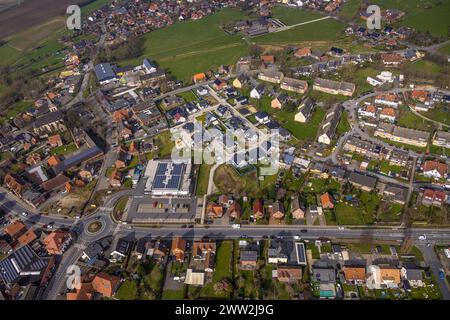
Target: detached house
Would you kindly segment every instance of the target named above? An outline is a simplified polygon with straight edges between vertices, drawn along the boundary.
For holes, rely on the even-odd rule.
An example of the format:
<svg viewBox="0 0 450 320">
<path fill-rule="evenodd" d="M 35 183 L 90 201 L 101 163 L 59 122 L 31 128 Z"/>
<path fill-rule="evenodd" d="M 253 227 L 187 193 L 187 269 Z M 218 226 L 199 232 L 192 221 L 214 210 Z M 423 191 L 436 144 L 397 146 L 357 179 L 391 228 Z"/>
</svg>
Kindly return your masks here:
<svg viewBox="0 0 450 320">
<path fill-rule="evenodd" d="M 171 253 L 175 258 L 176 261 L 181 263 L 184 262 L 185 256 L 186 244 L 186 240 L 180 237 L 177 237 L 172 240 L 171 249 Z"/>
<path fill-rule="evenodd" d="M 281 109 L 286 102 L 288 101 L 289 97 L 287 94 L 281 94 L 279 95 L 271 101 L 271 107 L 274 109 Z"/>
<path fill-rule="evenodd" d="M 250 92 L 250 97 L 254 99 L 261 99 L 263 96 L 265 92 L 265 90 L 264 85 L 261 84 L 257 86 Z"/>
<path fill-rule="evenodd" d="M 254 219 L 260 219 L 264 217 L 265 212 L 263 203 L 261 199 L 256 199 L 253 204 L 253 209 L 252 207 L 253 215 Z"/>
<path fill-rule="evenodd" d="M 433 160 L 429 160 L 424 163 L 423 170 L 424 177 L 425 176 L 429 178 L 438 179 L 446 178 L 447 177 L 448 169 L 448 164 Z"/>
<path fill-rule="evenodd" d="M 216 244 L 215 242 L 211 242 L 195 241 L 193 245 L 192 253 L 192 257 L 193 261 L 197 263 L 202 267 L 201 269 L 206 272 L 213 272 L 215 268 L 215 264 Z"/>
<path fill-rule="evenodd" d="M 281 219 L 283 218 L 285 213 L 283 205 L 280 201 L 276 201 L 272 206 L 272 215 L 274 219 Z"/>
<path fill-rule="evenodd" d="M 235 78 L 233 82 L 234 83 L 232 83 L 235 88 L 237 88 L 241 89 L 244 85 L 248 83 L 249 79 L 249 78 L 246 74 L 242 74 Z"/>
<path fill-rule="evenodd" d="M 294 120 L 298 122 L 304 123 L 308 121 L 311 117 L 315 106 L 315 104 L 314 100 L 309 97 L 307 97 L 307 98 L 303 100 L 298 109 L 298 111 L 295 115 Z"/>
<path fill-rule="evenodd" d="M 300 206 L 300 202 L 297 196 L 295 196 L 294 198 L 293 196 L 291 203 L 291 207 L 292 217 L 295 219 L 304 219 L 305 215 L 304 209 Z"/>
<path fill-rule="evenodd" d="M 72 237 L 70 233 L 68 232 L 57 230 L 59 231 L 54 231 L 49 234 L 44 238 L 43 243 L 49 255 L 62 255 L 72 241 Z"/>
<path fill-rule="evenodd" d="M 322 127 L 320 134 L 319 132 L 318 142 L 328 145 L 330 145 L 336 134 L 336 130 L 340 120 L 340 110 L 330 110 L 325 117 L 325 122 Z"/>
</svg>

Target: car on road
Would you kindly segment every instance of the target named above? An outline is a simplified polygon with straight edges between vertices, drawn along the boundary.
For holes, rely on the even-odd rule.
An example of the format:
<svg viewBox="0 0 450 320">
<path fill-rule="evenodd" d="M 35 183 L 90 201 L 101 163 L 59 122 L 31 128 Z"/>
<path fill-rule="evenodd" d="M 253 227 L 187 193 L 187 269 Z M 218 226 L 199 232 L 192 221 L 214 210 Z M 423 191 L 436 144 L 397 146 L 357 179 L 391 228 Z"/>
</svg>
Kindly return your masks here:
<svg viewBox="0 0 450 320">
<path fill-rule="evenodd" d="M 294 237 L 295 240 L 300 240 L 300 236 L 296 235 Z"/>
<path fill-rule="evenodd" d="M 27 217 L 28 215 L 28 213 L 26 212 L 22 212 L 22 216 Z"/>
<path fill-rule="evenodd" d="M 439 278 L 440 280 L 444 280 L 445 278 L 445 272 L 442 268 L 440 269 L 439 270 Z"/>
<path fill-rule="evenodd" d="M 44 228 L 48 229 L 52 229 L 54 224 L 56 223 L 53 222 L 51 222 L 49 223 L 45 225 L 44 224 Z"/>
<path fill-rule="evenodd" d="M 300 232 L 303 233 L 307 233 L 307 229 L 301 229 Z"/>
<path fill-rule="evenodd" d="M 428 238 L 425 237 L 427 236 L 423 234 L 424 235 L 419 235 L 418 240 L 423 241 L 424 241 Z"/>
<path fill-rule="evenodd" d="M 341 226 L 337 228 L 339 229 L 337 230 L 345 230 L 345 227 Z"/>
</svg>

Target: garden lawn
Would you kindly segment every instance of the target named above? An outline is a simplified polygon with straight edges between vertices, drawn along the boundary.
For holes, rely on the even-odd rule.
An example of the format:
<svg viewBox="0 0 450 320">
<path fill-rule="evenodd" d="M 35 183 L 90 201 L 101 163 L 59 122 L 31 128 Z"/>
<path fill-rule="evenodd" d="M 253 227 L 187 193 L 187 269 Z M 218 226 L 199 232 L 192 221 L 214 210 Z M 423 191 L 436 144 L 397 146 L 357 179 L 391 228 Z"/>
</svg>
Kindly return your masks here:
<svg viewBox="0 0 450 320">
<path fill-rule="evenodd" d="M 337 203 L 335 206 L 335 211 L 337 223 L 341 225 L 359 225 L 364 224 L 364 220 L 362 216 L 361 217 L 361 212 L 360 208 L 353 207 L 348 205 L 344 203 Z"/>
<path fill-rule="evenodd" d="M 119 299 L 122 300 L 135 300 L 137 295 L 137 286 L 135 282 L 136 281 L 128 280 L 121 284 L 115 296 Z"/>
</svg>

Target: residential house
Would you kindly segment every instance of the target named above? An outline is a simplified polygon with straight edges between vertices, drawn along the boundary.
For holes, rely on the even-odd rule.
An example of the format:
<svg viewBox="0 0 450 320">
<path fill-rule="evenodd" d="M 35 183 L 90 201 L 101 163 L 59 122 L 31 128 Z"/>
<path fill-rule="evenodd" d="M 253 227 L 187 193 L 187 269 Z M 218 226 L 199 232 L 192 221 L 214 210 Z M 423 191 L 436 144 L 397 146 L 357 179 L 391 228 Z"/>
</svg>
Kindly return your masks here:
<svg viewBox="0 0 450 320">
<path fill-rule="evenodd" d="M 365 282 L 366 278 L 366 267 L 364 266 L 359 266 L 345 265 L 342 269 L 346 282 L 352 284 L 362 284 Z"/>
<path fill-rule="evenodd" d="M 351 172 L 349 178 L 349 182 L 356 187 L 368 192 L 372 191 L 376 186 L 377 182 L 377 179 L 366 175 L 355 172 Z"/>
<path fill-rule="evenodd" d="M 180 237 L 177 237 L 172 240 L 171 249 L 171 254 L 175 257 L 175 261 L 180 262 L 180 263 L 184 262 L 185 257 L 186 245 L 186 240 Z"/>
<path fill-rule="evenodd" d="M 333 199 L 332 198 L 328 192 L 327 192 L 323 194 L 322 194 L 320 198 L 321 200 L 321 204 L 323 209 L 333 209 L 334 207 Z"/>
<path fill-rule="evenodd" d="M 44 238 L 43 243 L 49 255 L 62 255 L 64 252 L 68 247 L 72 241 L 72 236 L 70 233 L 65 231 L 58 230 L 50 233 Z"/>
<path fill-rule="evenodd" d="M 336 130 L 340 120 L 341 111 L 340 111 L 338 107 L 337 109 L 328 111 L 325 117 L 325 123 L 323 124 L 319 134 L 318 141 L 319 142 L 328 145 L 330 145 L 333 139 L 335 139 L 336 134 Z"/>
<path fill-rule="evenodd" d="M 131 248 L 131 243 L 128 241 L 122 238 L 118 238 L 116 237 L 113 242 L 111 246 L 111 251 L 109 255 L 109 261 L 114 263 L 119 262 L 124 260 L 128 254 Z"/>
<path fill-rule="evenodd" d="M 276 271 L 276 276 L 278 280 L 280 282 L 292 284 L 300 282 L 302 278 L 302 271 L 300 268 L 296 268 L 281 266 L 279 266 Z"/>
<path fill-rule="evenodd" d="M 305 215 L 305 214 L 304 207 L 303 209 L 300 205 L 300 202 L 298 196 L 294 196 L 291 201 L 291 211 L 293 219 L 304 219 Z"/>
<path fill-rule="evenodd" d="M 122 174 L 116 167 L 112 172 L 110 177 L 109 179 L 109 183 L 111 187 L 116 188 L 120 188 L 122 185 Z"/>
<path fill-rule="evenodd" d="M 232 83 L 235 88 L 242 89 L 244 85 L 248 83 L 249 81 L 249 77 L 244 73 L 242 74 L 241 74 L 236 78 L 232 81 L 234 82 Z"/>
<path fill-rule="evenodd" d="M 408 189 L 397 185 L 388 184 L 385 188 L 384 187 L 383 194 L 387 200 L 403 205 L 406 203 L 408 193 Z"/>
<path fill-rule="evenodd" d="M 394 123 L 396 119 L 396 113 L 394 109 L 389 107 L 387 107 L 382 109 L 379 116 L 380 120 L 386 120 L 392 123 Z"/>
<path fill-rule="evenodd" d="M 111 298 L 117 290 L 120 285 L 120 280 L 121 279 L 116 276 L 108 274 L 104 272 L 101 272 L 95 276 L 92 282 L 92 287 L 95 292 L 99 293 L 104 297 L 106 297 Z"/>
<path fill-rule="evenodd" d="M 254 250 L 242 250 L 241 252 L 240 250 L 239 262 L 239 266 L 241 270 L 256 270 L 257 266 L 258 256 L 258 251 Z"/>
<path fill-rule="evenodd" d="M 391 107 L 396 108 L 401 104 L 401 101 L 398 95 L 394 93 L 380 93 L 382 94 L 378 94 L 375 98 L 374 103 Z"/>
<path fill-rule="evenodd" d="M 97 78 L 98 82 L 102 85 L 104 85 L 114 81 L 118 80 L 118 78 L 111 65 L 112 64 L 106 63 L 100 63 L 102 64 L 95 65 L 94 68 L 94 72 Z"/>
<path fill-rule="evenodd" d="M 253 204 L 252 210 L 253 212 L 253 218 L 256 219 L 254 220 L 263 218 L 265 213 L 263 204 L 262 199 L 256 199 Z"/>
<path fill-rule="evenodd" d="M 295 115 L 294 119 L 295 121 L 304 123 L 308 121 L 311 117 L 313 113 L 314 107 L 315 109 L 315 104 L 314 100 L 309 97 L 307 97 L 307 98 L 303 100 L 298 109 L 298 111 Z"/>
<path fill-rule="evenodd" d="M 48 144 L 53 148 L 59 147 L 63 145 L 63 143 L 60 135 L 58 134 L 56 135 L 50 136 L 48 139 Z"/>
<path fill-rule="evenodd" d="M 418 288 L 423 287 L 425 286 L 425 282 L 423 280 L 423 270 L 415 268 L 407 268 L 403 267 L 400 272 L 401 276 L 404 281 L 403 283 L 405 288 L 405 281 L 407 284 L 406 288 L 407 287 Z"/>
<path fill-rule="evenodd" d="M 295 53 L 294 55 L 298 58 L 302 58 L 307 57 L 311 55 L 311 48 L 307 47 L 302 47 L 304 48 L 299 48 Z"/>
<path fill-rule="evenodd" d="M 259 112 L 255 113 L 255 118 L 259 123 L 264 124 L 268 122 L 269 120 L 269 114 L 265 112 L 261 111 L 257 111 Z"/>
<path fill-rule="evenodd" d="M 274 109 L 281 109 L 286 102 L 288 101 L 289 97 L 287 94 L 281 94 L 279 95 L 271 101 L 271 107 Z"/>
<path fill-rule="evenodd" d="M 381 54 L 381 59 L 385 65 L 392 66 L 398 66 L 404 59 L 403 55 L 395 53 L 384 53 L 386 54 Z"/>
<path fill-rule="evenodd" d="M 425 189 L 423 193 L 422 200 L 422 204 L 426 206 L 433 206 L 442 207 L 446 199 L 446 194 L 442 191 L 439 190 Z"/>
<path fill-rule="evenodd" d="M 280 84 L 284 76 L 282 72 L 268 70 L 264 70 L 258 73 L 258 79 L 269 82 L 277 84 Z"/>
<path fill-rule="evenodd" d="M 284 208 L 282 202 L 278 201 L 277 201 L 273 203 L 272 208 L 272 217 L 275 219 L 281 219 L 283 218 L 285 213 Z"/>
<path fill-rule="evenodd" d="M 224 212 L 223 207 L 222 205 L 213 202 L 209 202 L 207 206 L 206 211 L 207 216 L 211 219 L 217 218 L 221 218 L 222 217 Z"/>
<path fill-rule="evenodd" d="M 437 130 L 432 141 L 433 145 L 444 148 L 450 149 L 450 132 L 438 131 Z"/>
<path fill-rule="evenodd" d="M 352 96 L 354 93 L 356 88 L 355 84 L 346 82 L 340 82 L 332 80 L 320 78 L 316 78 L 313 85 L 313 90 L 324 92 L 330 94 L 337 95 Z"/>
<path fill-rule="evenodd" d="M 215 264 L 216 244 L 215 242 L 199 241 L 195 241 L 193 245 L 192 253 L 192 257 L 193 261 L 197 263 L 201 266 L 201 270 L 208 272 L 213 272 L 215 268 Z"/>
<path fill-rule="evenodd" d="M 448 171 L 448 166 L 446 163 L 434 160 L 426 160 L 423 166 L 423 173 L 425 177 L 436 179 L 442 179 L 447 177 Z"/>
<path fill-rule="evenodd" d="M 241 215 L 242 209 L 241 211 L 241 207 L 237 201 L 233 201 L 233 202 L 229 207 L 227 211 L 228 214 L 230 218 L 235 219 L 239 219 Z"/>
<path fill-rule="evenodd" d="M 377 110 L 375 106 L 371 105 L 367 105 L 358 109 L 358 115 L 361 117 L 373 118 L 375 119 L 377 115 Z"/>
<path fill-rule="evenodd" d="M 307 81 L 299 80 L 292 78 L 284 77 L 281 83 L 280 88 L 287 91 L 294 92 L 299 94 L 303 94 L 307 91 L 308 87 Z"/>
<path fill-rule="evenodd" d="M 270 240 L 270 242 L 267 254 L 268 263 L 274 264 L 293 265 L 306 265 L 306 255 L 303 243 L 291 241 L 292 240 Z"/>
<path fill-rule="evenodd" d="M 265 88 L 264 85 L 260 84 L 253 88 L 252 91 L 250 93 L 250 97 L 254 99 L 261 99 L 263 96 L 265 92 Z"/>
</svg>

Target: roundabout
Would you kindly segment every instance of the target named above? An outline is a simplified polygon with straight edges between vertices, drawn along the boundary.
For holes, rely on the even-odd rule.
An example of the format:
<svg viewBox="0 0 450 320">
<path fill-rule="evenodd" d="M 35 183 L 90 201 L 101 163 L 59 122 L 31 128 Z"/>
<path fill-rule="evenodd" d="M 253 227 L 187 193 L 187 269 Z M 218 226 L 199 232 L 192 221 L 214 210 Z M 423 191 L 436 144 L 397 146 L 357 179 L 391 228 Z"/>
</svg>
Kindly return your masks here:
<svg viewBox="0 0 450 320">
<path fill-rule="evenodd" d="M 86 225 L 85 230 L 86 233 L 90 235 L 95 235 L 102 232 L 105 227 L 105 223 L 101 220 L 96 220 L 91 222 L 90 222 Z"/>
</svg>

